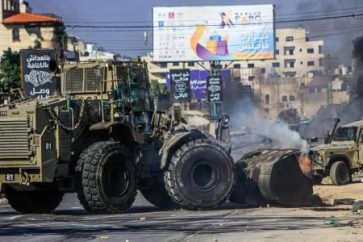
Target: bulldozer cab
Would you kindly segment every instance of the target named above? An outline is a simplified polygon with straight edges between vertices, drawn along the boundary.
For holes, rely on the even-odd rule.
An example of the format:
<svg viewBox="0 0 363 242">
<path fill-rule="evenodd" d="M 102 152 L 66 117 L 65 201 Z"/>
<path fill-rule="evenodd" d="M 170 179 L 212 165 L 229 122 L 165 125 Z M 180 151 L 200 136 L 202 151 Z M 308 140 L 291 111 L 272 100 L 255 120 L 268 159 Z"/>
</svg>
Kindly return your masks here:
<svg viewBox="0 0 363 242">
<path fill-rule="evenodd" d="M 116 64 L 116 74 L 117 78 L 116 85 L 116 100 L 122 105 L 120 106 L 128 107 L 134 112 L 149 112 L 153 109 L 152 104 L 152 99 L 150 91 L 150 85 L 147 76 L 146 68 L 141 65 L 133 65 L 129 66 L 119 65 Z"/>
<path fill-rule="evenodd" d="M 127 62 L 99 62 L 80 63 L 69 63 L 64 66 L 62 81 L 62 96 L 70 95 L 75 99 L 83 98 L 89 100 L 100 100 L 103 115 L 102 122 L 115 122 L 130 123 L 140 133 L 148 133 L 150 129 L 150 125 L 153 108 L 153 104 L 148 77 L 146 63 L 133 61 Z"/>
</svg>

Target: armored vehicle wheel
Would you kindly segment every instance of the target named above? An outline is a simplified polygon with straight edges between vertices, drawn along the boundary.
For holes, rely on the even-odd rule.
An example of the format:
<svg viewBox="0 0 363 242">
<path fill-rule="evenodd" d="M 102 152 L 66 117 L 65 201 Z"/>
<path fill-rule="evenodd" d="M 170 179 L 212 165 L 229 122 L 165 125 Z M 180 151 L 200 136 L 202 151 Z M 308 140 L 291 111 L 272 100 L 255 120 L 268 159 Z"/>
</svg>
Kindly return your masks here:
<svg viewBox="0 0 363 242">
<path fill-rule="evenodd" d="M 178 207 L 178 205 L 171 199 L 166 190 L 164 182 L 158 180 L 154 182 L 154 184 L 148 189 L 140 189 L 140 191 L 145 199 L 152 204 L 160 208 L 165 209 L 174 209 Z"/>
<path fill-rule="evenodd" d="M 341 185 L 346 184 L 350 181 L 350 174 L 349 169 L 346 164 L 342 161 L 338 161 L 334 163 L 333 163 L 330 169 L 330 176 L 333 184 L 337 185 Z"/>
<path fill-rule="evenodd" d="M 9 186 L 7 186 L 5 190 L 5 195 L 11 207 L 17 211 L 21 213 L 48 213 L 56 209 L 62 200 L 64 193 L 59 191 L 18 191 Z"/>
<path fill-rule="evenodd" d="M 189 209 L 208 209 L 217 207 L 230 196 L 235 180 L 235 174 L 233 161 L 226 151 L 216 142 L 212 140 L 195 140 L 185 144 L 175 151 L 171 159 L 171 163 L 164 175 L 164 179 L 168 193 L 175 202 L 184 208 Z"/>
<path fill-rule="evenodd" d="M 129 208 L 135 199 L 136 193 L 136 182 L 135 165 L 130 156 L 128 149 L 116 142 L 106 141 L 108 142 L 99 142 L 92 145 L 83 152 L 78 160 L 76 169 L 77 173 L 77 191 L 78 197 L 81 203 L 86 210 L 93 213 L 117 213 L 122 212 Z"/>
</svg>

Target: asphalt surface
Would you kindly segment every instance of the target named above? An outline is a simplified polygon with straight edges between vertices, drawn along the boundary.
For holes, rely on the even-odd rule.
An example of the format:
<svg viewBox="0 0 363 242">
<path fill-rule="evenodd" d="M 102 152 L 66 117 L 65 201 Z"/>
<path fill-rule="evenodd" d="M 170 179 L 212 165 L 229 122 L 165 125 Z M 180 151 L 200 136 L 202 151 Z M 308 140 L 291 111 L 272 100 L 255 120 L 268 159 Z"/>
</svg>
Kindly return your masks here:
<svg viewBox="0 0 363 242">
<path fill-rule="evenodd" d="M 362 241 L 363 235 L 363 215 L 353 215 L 348 208 L 281 208 L 277 207 L 255 208 L 245 208 L 227 203 L 221 209 L 209 211 L 189 211 L 181 210 L 163 211 L 147 204 L 148 203 L 139 195 L 134 205 L 127 213 L 112 215 L 90 215 L 83 210 L 77 200 L 75 194 L 68 194 L 58 209 L 52 214 L 24 215 L 14 212 L 6 203 L 0 204 L 0 241 L 10 241 L 14 242 L 21 241 L 48 241 L 52 242 L 65 241 L 150 241 L 154 242 L 167 241 L 286 241 Z M 338 222 L 334 225 L 327 225 L 326 221 L 330 216 L 334 216 Z M 329 239 L 328 235 L 334 235 L 333 239 Z"/>
</svg>

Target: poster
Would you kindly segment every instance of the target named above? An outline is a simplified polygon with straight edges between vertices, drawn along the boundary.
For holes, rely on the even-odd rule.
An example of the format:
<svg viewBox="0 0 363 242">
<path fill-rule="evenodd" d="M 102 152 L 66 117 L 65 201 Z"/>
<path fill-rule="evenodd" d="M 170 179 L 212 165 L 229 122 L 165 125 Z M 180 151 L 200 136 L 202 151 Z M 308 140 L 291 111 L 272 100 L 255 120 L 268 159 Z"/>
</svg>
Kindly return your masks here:
<svg viewBox="0 0 363 242">
<path fill-rule="evenodd" d="M 54 53 L 54 50 L 44 49 L 27 49 L 25 50 L 21 50 L 20 55 L 21 60 L 22 82 L 22 88 L 23 86 L 25 96 L 29 98 L 36 98 L 41 99 L 50 97 L 54 93 L 55 79 L 49 69 L 49 63 Z"/>
<path fill-rule="evenodd" d="M 153 51 L 154 61 L 206 61 L 217 60 L 221 61 L 226 60 L 260 60 L 273 59 L 275 46 L 274 17 L 274 6 L 270 4 L 264 5 L 210 6 L 178 7 L 157 7 L 153 8 Z"/>
<path fill-rule="evenodd" d="M 212 75 L 214 76 L 209 76 L 207 80 L 208 99 L 208 102 L 222 102 L 223 100 L 223 86 L 222 77 L 217 75 Z"/>
<path fill-rule="evenodd" d="M 191 97 L 190 78 L 190 70 L 188 69 L 180 69 L 178 70 L 171 70 L 170 72 L 171 86 L 171 91 L 173 99 L 176 102 L 186 102 L 190 101 Z"/>
<path fill-rule="evenodd" d="M 209 72 L 205 70 L 191 70 L 190 73 L 190 82 L 191 94 L 191 98 L 195 100 L 207 100 L 207 79 L 209 75 Z M 222 70 L 221 72 L 223 87 L 223 91 L 226 91 L 225 87 L 230 84 L 231 80 L 231 71 L 229 70 Z M 165 75 L 166 83 L 168 90 L 171 90 L 171 86 L 170 73 L 169 73 Z"/>
</svg>

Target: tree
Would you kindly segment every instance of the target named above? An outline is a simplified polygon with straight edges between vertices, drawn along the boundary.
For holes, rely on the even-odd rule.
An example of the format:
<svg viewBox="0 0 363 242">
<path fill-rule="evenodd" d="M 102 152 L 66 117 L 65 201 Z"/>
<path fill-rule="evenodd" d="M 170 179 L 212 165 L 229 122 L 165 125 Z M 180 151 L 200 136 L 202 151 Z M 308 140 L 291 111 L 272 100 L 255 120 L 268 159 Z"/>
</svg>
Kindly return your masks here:
<svg viewBox="0 0 363 242">
<path fill-rule="evenodd" d="M 11 88 L 16 88 L 20 86 L 20 56 L 18 52 L 14 52 L 9 48 L 8 50 L 4 51 L 4 52 L 0 59 L 0 90 L 8 90 Z"/>
</svg>

